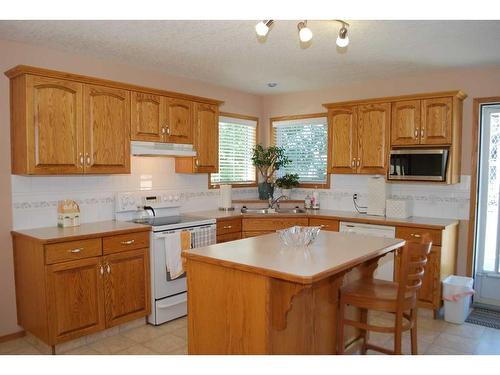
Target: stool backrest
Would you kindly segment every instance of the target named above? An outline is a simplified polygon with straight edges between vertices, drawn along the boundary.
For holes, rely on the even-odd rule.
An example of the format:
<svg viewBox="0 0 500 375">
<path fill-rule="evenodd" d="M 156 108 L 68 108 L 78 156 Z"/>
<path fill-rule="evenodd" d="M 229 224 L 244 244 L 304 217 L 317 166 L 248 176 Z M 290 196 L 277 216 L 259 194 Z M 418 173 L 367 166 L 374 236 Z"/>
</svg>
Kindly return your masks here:
<svg viewBox="0 0 500 375">
<path fill-rule="evenodd" d="M 421 238 L 416 241 L 407 241 L 405 245 L 401 250 L 401 259 L 399 271 L 399 281 L 398 298 L 399 306 L 403 306 L 403 300 L 410 298 L 413 298 L 416 302 L 416 295 L 419 289 L 421 288 L 428 256 L 432 246 L 432 242 L 429 234 L 424 234 Z"/>
</svg>

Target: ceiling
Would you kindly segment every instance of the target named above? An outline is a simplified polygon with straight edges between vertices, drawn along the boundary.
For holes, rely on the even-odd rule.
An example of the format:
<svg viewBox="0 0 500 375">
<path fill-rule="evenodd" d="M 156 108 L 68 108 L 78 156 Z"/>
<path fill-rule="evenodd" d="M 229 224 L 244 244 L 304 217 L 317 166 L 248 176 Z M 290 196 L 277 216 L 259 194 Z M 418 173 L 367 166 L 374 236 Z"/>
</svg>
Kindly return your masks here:
<svg viewBox="0 0 500 375">
<path fill-rule="evenodd" d="M 500 21 L 350 21 L 349 37 L 352 43 L 342 52 L 334 44 L 340 25 L 332 21 L 309 21 L 309 26 L 315 35 L 310 46 L 301 46 L 298 39 L 296 21 L 275 21 L 265 42 L 257 40 L 254 30 L 256 21 L 0 21 L 0 38 L 39 45 L 128 63 L 178 76 L 209 82 L 251 93 L 266 94 L 311 90 L 349 82 L 430 72 L 446 68 L 453 68 L 500 65 Z M 278 82 L 277 87 L 267 88 L 267 82 Z"/>
</svg>

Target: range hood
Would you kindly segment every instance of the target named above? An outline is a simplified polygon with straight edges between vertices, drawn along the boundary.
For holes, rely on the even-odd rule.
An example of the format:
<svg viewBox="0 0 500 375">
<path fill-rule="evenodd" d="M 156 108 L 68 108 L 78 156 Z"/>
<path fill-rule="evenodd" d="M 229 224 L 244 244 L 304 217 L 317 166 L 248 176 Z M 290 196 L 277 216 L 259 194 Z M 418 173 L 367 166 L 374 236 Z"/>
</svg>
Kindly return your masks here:
<svg viewBox="0 0 500 375">
<path fill-rule="evenodd" d="M 137 156 L 196 156 L 196 153 L 193 149 L 193 145 L 189 144 L 158 143 L 156 142 L 131 141 L 131 154 Z"/>
</svg>

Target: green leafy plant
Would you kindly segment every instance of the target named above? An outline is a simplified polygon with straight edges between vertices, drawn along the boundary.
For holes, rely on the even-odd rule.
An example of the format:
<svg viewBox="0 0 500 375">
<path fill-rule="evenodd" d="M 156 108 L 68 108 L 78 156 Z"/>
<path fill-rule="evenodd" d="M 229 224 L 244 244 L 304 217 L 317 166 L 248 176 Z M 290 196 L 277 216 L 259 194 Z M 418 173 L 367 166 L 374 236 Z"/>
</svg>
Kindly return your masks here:
<svg viewBox="0 0 500 375">
<path fill-rule="evenodd" d="M 291 163 L 291 160 L 286 156 L 283 148 L 275 146 L 271 146 L 267 148 L 263 147 L 260 143 L 253 148 L 252 161 L 254 165 L 259 171 L 263 178 L 263 182 L 269 183 L 273 181 L 272 180 L 274 173 L 281 168 Z"/>
<path fill-rule="evenodd" d="M 288 173 L 277 179 L 276 180 L 276 185 L 281 188 L 286 189 L 290 189 L 298 186 L 299 184 L 299 178 L 298 174 L 290 174 Z"/>
</svg>

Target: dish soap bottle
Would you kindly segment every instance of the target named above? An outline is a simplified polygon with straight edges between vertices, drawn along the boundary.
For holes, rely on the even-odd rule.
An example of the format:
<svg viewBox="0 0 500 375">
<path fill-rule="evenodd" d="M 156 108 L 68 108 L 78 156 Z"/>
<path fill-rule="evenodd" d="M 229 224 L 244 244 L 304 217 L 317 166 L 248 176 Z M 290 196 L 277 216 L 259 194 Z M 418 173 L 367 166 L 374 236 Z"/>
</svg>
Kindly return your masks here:
<svg viewBox="0 0 500 375">
<path fill-rule="evenodd" d="M 304 200 L 304 208 L 307 209 L 311 209 L 312 205 L 312 200 L 310 196 L 308 195 L 307 194 Z"/>
<path fill-rule="evenodd" d="M 319 192 L 316 190 L 314 190 L 313 193 L 311 206 L 312 206 L 311 208 L 315 210 L 319 210 L 320 208 L 319 196 Z"/>
</svg>

